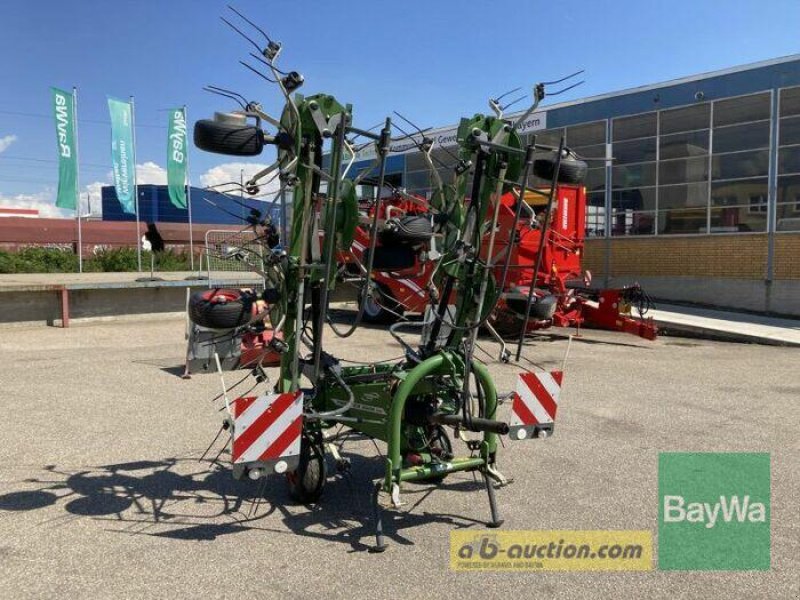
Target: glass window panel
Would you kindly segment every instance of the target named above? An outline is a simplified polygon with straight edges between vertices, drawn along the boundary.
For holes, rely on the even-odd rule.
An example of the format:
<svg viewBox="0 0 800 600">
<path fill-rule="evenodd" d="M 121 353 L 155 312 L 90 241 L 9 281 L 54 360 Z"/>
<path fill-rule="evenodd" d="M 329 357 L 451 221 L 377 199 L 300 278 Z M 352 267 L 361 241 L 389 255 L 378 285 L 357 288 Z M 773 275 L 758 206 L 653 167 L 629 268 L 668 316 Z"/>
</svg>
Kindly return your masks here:
<svg viewBox="0 0 800 600">
<path fill-rule="evenodd" d="M 445 169 L 441 168 L 437 170 L 442 181 L 444 185 L 452 184 L 454 180 L 455 174 L 453 169 Z"/>
<path fill-rule="evenodd" d="M 708 129 L 710 126 L 710 103 L 704 103 L 683 108 L 671 110 L 665 110 L 660 113 L 660 131 L 661 135 L 700 129 Z"/>
<path fill-rule="evenodd" d="M 605 191 L 605 167 L 593 168 L 588 170 L 584 184 L 588 191 Z"/>
<path fill-rule="evenodd" d="M 624 190 L 614 190 L 612 193 L 612 208 L 626 210 L 640 211 L 645 210 L 654 210 L 656 201 L 656 189 L 653 187 L 649 188 L 639 188 Z"/>
<path fill-rule="evenodd" d="M 706 209 L 672 209 L 658 211 L 658 233 L 663 235 L 680 234 L 691 234 L 706 233 L 707 229 L 707 213 Z"/>
<path fill-rule="evenodd" d="M 554 146 L 558 146 L 562 135 L 564 131 L 562 127 L 557 129 L 550 129 L 536 132 L 528 135 L 526 143 L 531 143 L 533 140 L 534 135 L 538 144 Z"/>
<path fill-rule="evenodd" d="M 591 145 L 598 144 L 604 144 L 606 141 L 606 121 L 591 123 L 568 127 L 566 142 L 570 147 Z"/>
<path fill-rule="evenodd" d="M 656 158 L 656 137 L 648 138 L 630 141 L 614 143 L 612 149 L 613 164 L 619 164 L 654 161 Z"/>
<path fill-rule="evenodd" d="M 793 173 L 800 173 L 800 146 L 793 146 L 795 147 L 784 148 L 779 150 L 778 174 Z"/>
<path fill-rule="evenodd" d="M 679 158 L 703 155 L 708 154 L 709 142 L 709 130 L 703 130 L 660 136 L 660 160 L 675 158 Z"/>
<path fill-rule="evenodd" d="M 695 158 L 661 161 L 659 164 L 659 184 L 664 185 L 707 181 L 708 177 L 708 157 L 695 157 Z"/>
<path fill-rule="evenodd" d="M 421 152 L 412 152 L 407 154 L 405 158 L 406 166 L 406 171 L 413 171 L 422 170 L 427 168 L 427 164 Z"/>
<path fill-rule="evenodd" d="M 770 93 L 760 94 L 718 101 L 714 105 L 714 127 L 719 126 L 758 120 L 769 119 L 770 115 Z"/>
<path fill-rule="evenodd" d="M 652 162 L 622 166 L 613 167 L 612 179 L 614 188 L 625 188 L 645 186 L 652 186 L 656 184 L 656 163 Z"/>
<path fill-rule="evenodd" d="M 713 154 L 728 152 L 760 148 L 766 148 L 769 146 L 770 130 L 770 122 L 762 122 L 715 129 L 713 133 Z"/>
<path fill-rule="evenodd" d="M 655 212 L 641 212 L 626 210 L 612 210 L 612 228 L 611 232 L 613 236 L 636 235 L 653 235 L 655 228 Z"/>
<path fill-rule="evenodd" d="M 751 198 L 760 196 L 767 197 L 767 178 L 759 179 L 737 181 L 729 181 L 712 184 L 711 197 L 711 202 L 712 206 L 742 206 L 751 204 Z"/>
<path fill-rule="evenodd" d="M 588 237 L 601 237 L 605 235 L 605 193 L 591 193 L 587 194 L 586 223 L 585 232 Z"/>
<path fill-rule="evenodd" d="M 800 231 L 800 195 L 797 195 L 793 203 L 779 204 L 777 206 L 776 231 Z"/>
<path fill-rule="evenodd" d="M 779 123 L 779 144 L 783 145 L 800 144 L 800 117 L 789 118 L 781 119 Z"/>
<path fill-rule="evenodd" d="M 695 207 L 703 207 L 707 206 L 708 198 L 708 187 L 706 183 L 690 183 L 692 184 L 661 186 L 659 188 L 659 209 Z"/>
<path fill-rule="evenodd" d="M 454 167 L 457 160 L 458 152 L 456 147 L 444 149 L 440 148 L 434 148 L 431 154 L 435 166 L 440 167 L 443 165 L 453 166 Z"/>
<path fill-rule="evenodd" d="M 600 145 L 580 146 L 570 146 L 570 148 L 580 156 L 592 159 L 603 159 L 606 155 L 606 149 L 605 144 L 598 144 Z M 601 166 L 606 161 L 592 160 L 589 165 L 592 168 Z"/>
<path fill-rule="evenodd" d="M 786 176 L 778 177 L 777 184 L 777 203 L 785 203 L 796 202 L 800 195 L 800 175 L 793 176 Z"/>
<path fill-rule="evenodd" d="M 760 150 L 758 151 L 739 152 L 730 154 L 718 155 L 713 156 L 712 161 L 712 179 L 716 180 L 721 179 L 735 179 L 749 177 L 765 176 L 768 174 L 769 162 L 769 150 Z"/>
<path fill-rule="evenodd" d="M 795 87 L 793 88 L 787 88 L 780 91 L 780 105 L 779 112 L 780 116 L 796 115 L 800 115 L 800 87 Z"/>
<path fill-rule="evenodd" d="M 605 192 L 593 192 L 586 194 L 586 200 L 587 206 L 601 207 L 605 206 Z"/>
<path fill-rule="evenodd" d="M 712 207 L 710 219 L 710 233 L 756 232 L 766 231 L 767 216 L 766 207 L 766 197 L 764 197 L 764 210 L 761 209 L 761 196 L 755 196 L 754 203 L 743 206 L 730 206 Z"/>
<path fill-rule="evenodd" d="M 657 131 L 656 112 L 616 119 L 613 120 L 613 141 L 619 141 L 652 136 L 656 135 Z"/>
<path fill-rule="evenodd" d="M 420 172 L 407 173 L 406 176 L 404 186 L 410 190 L 417 190 L 427 188 L 430 186 L 430 175 L 428 171 L 418 171 Z"/>
</svg>

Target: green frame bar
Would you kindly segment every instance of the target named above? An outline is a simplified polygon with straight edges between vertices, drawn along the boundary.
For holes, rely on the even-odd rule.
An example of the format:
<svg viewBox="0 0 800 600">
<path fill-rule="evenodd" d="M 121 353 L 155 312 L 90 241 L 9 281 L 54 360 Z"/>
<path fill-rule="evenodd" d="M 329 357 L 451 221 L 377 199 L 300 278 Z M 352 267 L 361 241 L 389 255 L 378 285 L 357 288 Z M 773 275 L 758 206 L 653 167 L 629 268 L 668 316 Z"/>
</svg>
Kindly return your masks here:
<svg viewBox="0 0 800 600">
<path fill-rule="evenodd" d="M 420 382 L 428 376 L 451 372 L 455 375 L 456 367 L 454 360 L 459 359 L 446 352 L 442 352 L 427 359 L 408 372 L 394 396 L 389 417 L 387 434 L 388 446 L 384 491 L 390 492 L 394 483 L 399 484 L 403 481 L 424 479 L 455 471 L 472 470 L 488 466 L 496 450 L 497 444 L 497 434 L 485 431 L 481 447 L 481 458 L 457 458 L 449 462 L 454 466 L 446 470 L 437 469 L 433 470 L 430 466 L 414 467 L 403 469 L 401 455 L 402 425 L 406 402 Z M 487 418 L 494 419 L 496 414 L 497 400 L 496 389 L 487 368 L 483 364 L 476 362 L 472 364 L 484 393 Z"/>
</svg>

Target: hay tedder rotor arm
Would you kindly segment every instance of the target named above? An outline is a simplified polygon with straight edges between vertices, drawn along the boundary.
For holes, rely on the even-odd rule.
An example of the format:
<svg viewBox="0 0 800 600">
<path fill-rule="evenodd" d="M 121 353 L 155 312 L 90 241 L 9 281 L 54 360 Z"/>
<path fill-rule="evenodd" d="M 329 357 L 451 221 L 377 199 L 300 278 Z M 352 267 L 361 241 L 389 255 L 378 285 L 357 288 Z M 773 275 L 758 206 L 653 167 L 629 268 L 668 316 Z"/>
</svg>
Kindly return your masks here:
<svg viewBox="0 0 800 600">
<path fill-rule="evenodd" d="M 369 299 L 382 211 L 381 204 L 393 123 L 388 117 L 379 133 L 354 126 L 352 106 L 324 93 L 304 96 L 295 91 L 305 82 L 301 74 L 281 71 L 275 64 L 282 47 L 243 15 L 233 11 L 266 38 L 264 49 L 230 22 L 224 21 L 260 51 L 252 56 L 269 70 L 269 75 L 245 65 L 279 88 L 285 104 L 279 119 L 268 116 L 259 105 L 221 87 L 219 94 L 238 103 L 241 108 L 195 124 L 195 145 L 205 150 L 234 156 L 257 156 L 269 147 L 276 147 L 277 160 L 248 180 L 243 191 L 255 196 L 266 177 L 281 179 L 282 243 L 262 249 L 267 300 L 271 307 L 253 318 L 268 318 L 281 333 L 279 379 L 271 391 L 227 401 L 234 475 L 258 479 L 272 473 L 286 474 L 291 496 L 304 503 L 318 500 L 325 482 L 325 449 L 338 456 L 325 431 L 339 424 L 386 444 L 385 475 L 375 488 L 377 549 L 385 549 L 380 506 L 400 506 L 402 484 L 409 481 L 437 481 L 453 472 L 478 471 L 483 476 L 489 498 L 492 527 L 501 524 L 493 486 L 509 482 L 495 467 L 499 434 L 522 440 L 552 434 L 561 373 L 522 373 L 509 420 L 498 418 L 498 392 L 488 368 L 473 357 L 478 332 L 496 306 L 509 270 L 510 253 L 481 253 L 481 238 L 498 227 L 498 198 L 516 187 L 525 193 L 534 165 L 535 142 L 523 147 L 517 126 L 499 113 L 462 119 L 457 135 L 458 155 L 452 184 L 444 184 L 438 174 L 429 207 L 442 238 L 434 269 L 438 294 L 430 298 L 426 331 L 418 348 L 405 343 L 403 359 L 348 366 L 325 350 L 325 330 L 329 325 L 338 336 L 349 337 L 358 327 Z M 356 186 L 377 169 L 377 193 L 371 219 L 363 290 L 357 315 L 345 333 L 338 330 L 329 317 L 331 295 L 336 285 L 337 255 L 350 248 L 359 222 Z M 365 137 L 375 148 L 375 162 L 363 172 L 350 177 L 344 156 L 354 151 L 354 137 Z M 416 127 L 429 168 L 435 172 L 431 141 Z M 469 452 L 459 457 L 454 451 L 446 430 L 451 428 Z M 535 87 L 532 111 L 545 95 L 543 84 Z M 514 226 L 521 220 L 522 201 L 515 211 Z M 502 259 L 503 267 L 499 281 L 493 273 Z M 466 200 L 469 177 L 472 181 L 470 200 Z M 328 168 L 323 168 L 323 155 L 329 156 Z M 267 134 L 262 125 L 276 129 Z"/>
</svg>

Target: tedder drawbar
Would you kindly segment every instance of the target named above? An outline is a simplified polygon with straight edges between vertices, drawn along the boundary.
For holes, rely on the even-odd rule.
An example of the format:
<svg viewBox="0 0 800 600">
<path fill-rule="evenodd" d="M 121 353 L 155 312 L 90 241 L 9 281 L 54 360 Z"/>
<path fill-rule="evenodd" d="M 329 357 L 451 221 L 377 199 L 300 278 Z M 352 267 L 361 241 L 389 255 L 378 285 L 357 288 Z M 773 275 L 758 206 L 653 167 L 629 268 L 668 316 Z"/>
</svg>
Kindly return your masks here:
<svg viewBox="0 0 800 600">
<path fill-rule="evenodd" d="M 511 253 L 496 253 L 494 239 L 501 203 L 496 200 L 513 189 L 522 197 L 530 191 L 552 199 L 561 168 L 585 173 L 585 164 L 563 144 L 553 147 L 524 142 L 517 130 L 545 96 L 545 83 L 535 86 L 532 106 L 519 119 L 506 119 L 498 102 L 491 102 L 494 114 L 461 119 L 452 182 L 444 185 L 431 159 L 432 140 L 421 141 L 435 188 L 421 219 L 419 214 L 379 218 L 386 162 L 392 139 L 392 120 L 387 117 L 378 133 L 355 126 L 352 106 L 324 93 L 305 96 L 295 92 L 305 81 L 298 72 L 281 70 L 276 64 L 282 46 L 237 12 L 265 38 L 264 48 L 231 23 L 226 22 L 259 49 L 254 56 L 267 74 L 246 65 L 278 86 L 285 104 L 279 119 L 268 115 L 260 105 L 222 88 L 211 89 L 240 103 L 240 109 L 195 123 L 194 142 L 202 150 L 234 156 L 257 156 L 269 145 L 277 149 L 277 160 L 245 183 L 245 192 L 256 196 L 269 181 L 280 181 L 281 233 L 258 211 L 251 212 L 250 226 L 262 236 L 259 251 L 250 246 L 248 261 L 266 282 L 258 297 L 268 307 L 257 312 L 246 310 L 233 331 L 238 333 L 268 319 L 273 331 L 270 349 L 280 353 L 280 379 L 261 395 L 230 399 L 223 383 L 234 476 L 258 479 L 273 473 L 286 475 L 291 496 L 304 504 L 319 500 L 325 481 L 325 452 L 338 456 L 332 426 L 344 426 L 387 445 L 385 474 L 374 491 L 376 550 L 385 549 L 381 515 L 383 507 L 400 507 L 403 484 L 410 481 L 437 481 L 454 472 L 480 472 L 485 482 L 491 513 L 490 527 L 501 525 L 494 489 L 509 482 L 497 469 L 498 436 L 519 440 L 548 437 L 553 430 L 563 371 L 535 372 L 522 368 L 515 391 L 500 397 L 487 366 L 473 358 L 478 333 L 495 309 L 508 276 Z M 325 350 L 325 336 L 349 337 L 356 331 L 370 297 L 377 238 L 389 233 L 436 264 L 420 344 L 413 347 L 399 336 L 396 324 L 387 331 L 404 348 L 404 359 L 348 366 Z M 360 219 L 356 189 L 368 175 L 377 181 L 363 275 L 365 280 L 355 320 L 343 330 L 329 317 L 329 306 L 337 279 L 337 254 L 350 248 Z M 349 175 L 359 136 L 375 147 L 375 162 L 360 173 Z M 552 180 L 550 191 L 530 190 L 526 184 L 532 174 Z M 498 420 L 498 402 L 511 400 L 510 418 Z M 262 385 L 267 385 L 264 371 L 258 366 L 252 373 Z M 464 453 L 457 456 L 452 439 L 464 442 Z M 517 203 L 513 219 L 520 220 L 524 202 Z M 330 157 L 328 168 L 323 168 L 323 152 Z M 481 240 L 488 231 L 489 241 L 484 251 Z"/>
</svg>

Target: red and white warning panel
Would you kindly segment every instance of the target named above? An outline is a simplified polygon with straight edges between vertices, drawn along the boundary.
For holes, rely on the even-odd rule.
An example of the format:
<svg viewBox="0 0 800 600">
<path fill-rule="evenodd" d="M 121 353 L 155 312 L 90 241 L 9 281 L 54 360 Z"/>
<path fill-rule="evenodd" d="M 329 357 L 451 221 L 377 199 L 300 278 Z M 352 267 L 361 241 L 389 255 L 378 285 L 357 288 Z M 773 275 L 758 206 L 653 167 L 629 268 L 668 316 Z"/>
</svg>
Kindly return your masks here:
<svg viewBox="0 0 800 600">
<path fill-rule="evenodd" d="M 558 406 L 558 402 L 563 378 L 563 371 L 553 371 L 551 372 L 521 373 L 518 377 L 516 390 L 513 396 L 512 413 L 509 422 L 509 438 L 519 440 L 528 439 L 536 437 L 546 437 L 552 434 Z"/>
<path fill-rule="evenodd" d="M 238 397 L 233 403 L 232 461 L 234 465 L 243 464 L 254 467 L 270 467 L 279 474 L 296 468 L 299 462 L 302 426 L 303 394 L 298 391 L 278 394 L 269 394 L 257 397 Z"/>
</svg>

